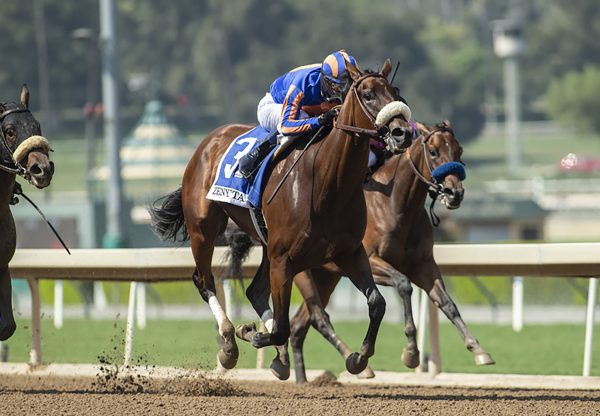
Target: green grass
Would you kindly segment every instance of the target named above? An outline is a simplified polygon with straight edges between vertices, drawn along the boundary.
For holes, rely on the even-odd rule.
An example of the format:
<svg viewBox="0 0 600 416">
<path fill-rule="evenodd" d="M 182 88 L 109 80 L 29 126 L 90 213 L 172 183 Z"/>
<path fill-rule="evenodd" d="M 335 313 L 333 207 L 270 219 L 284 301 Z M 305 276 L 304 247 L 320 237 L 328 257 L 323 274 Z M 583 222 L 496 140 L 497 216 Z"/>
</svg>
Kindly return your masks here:
<svg viewBox="0 0 600 416">
<path fill-rule="evenodd" d="M 584 325 L 526 325 L 521 333 L 515 333 L 509 326 L 483 325 L 472 325 L 473 333 L 497 362 L 496 366 L 475 367 L 472 356 L 464 347 L 454 327 L 449 324 L 441 324 L 442 370 L 449 372 L 580 375 L 582 370 L 582 357 L 584 333 Z M 141 364 L 209 368 L 215 364 L 216 344 L 216 331 L 214 322 L 204 321 L 149 321 L 146 330 L 135 330 L 133 363 Z M 67 320 L 61 330 L 54 329 L 49 319 L 42 319 L 42 339 L 43 361 L 47 363 L 97 363 L 100 356 L 109 358 L 113 362 L 121 362 L 123 350 L 124 321 Z M 405 341 L 401 325 L 383 324 L 380 331 L 376 353 L 370 362 L 373 370 L 410 371 L 401 364 L 400 357 Z M 341 372 L 344 368 L 343 360 L 331 346 L 311 329 L 306 342 L 305 354 L 307 367 Z M 30 321 L 21 319 L 18 323 L 19 329 L 8 342 L 11 362 L 27 362 L 30 343 Z M 359 347 L 366 330 L 367 322 L 335 322 L 336 331 L 353 350 Z M 240 341 L 240 356 L 238 367 L 255 367 L 256 350 Z M 600 341 L 597 336 L 594 345 L 593 375 L 600 376 Z M 269 347 L 266 351 L 266 360 L 269 364 L 275 352 Z"/>
<path fill-rule="evenodd" d="M 505 178 L 542 176 L 546 178 L 553 177 L 572 177 L 577 174 L 561 173 L 558 169 L 558 165 L 561 158 L 570 152 L 585 156 L 594 156 L 600 154 L 600 139 L 597 135 L 585 134 L 578 134 L 575 130 L 553 135 L 539 134 L 530 134 L 520 138 L 522 157 L 522 172 L 508 172 L 506 160 L 506 138 L 498 136 L 487 136 L 478 138 L 464 146 L 464 159 L 467 163 L 468 179 L 465 185 L 472 187 L 481 187 L 484 181 Z M 586 173 L 585 178 L 591 175 Z"/>
</svg>

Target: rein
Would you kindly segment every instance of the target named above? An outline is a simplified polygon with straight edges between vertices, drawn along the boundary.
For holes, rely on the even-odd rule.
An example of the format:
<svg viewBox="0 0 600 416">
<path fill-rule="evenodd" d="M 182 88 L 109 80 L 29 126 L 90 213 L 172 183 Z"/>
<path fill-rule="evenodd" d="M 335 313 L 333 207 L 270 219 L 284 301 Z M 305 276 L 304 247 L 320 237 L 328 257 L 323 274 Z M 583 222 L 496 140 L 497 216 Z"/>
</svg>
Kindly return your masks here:
<svg viewBox="0 0 600 416">
<path fill-rule="evenodd" d="M 24 197 L 37 211 L 45 221 L 53 232 L 69 255 L 72 255 L 69 249 L 57 231 L 46 217 L 41 210 L 29 197 L 25 195 L 20 184 L 15 182 L 14 189 L 13 191 L 14 195 L 19 195 Z M 11 205 L 14 205 L 19 202 L 17 197 L 13 197 L 12 202 L 11 200 Z"/>
<path fill-rule="evenodd" d="M 383 126 L 378 129 L 370 129 L 357 127 L 340 123 L 339 123 L 337 119 L 334 122 L 334 128 L 350 133 L 354 133 L 358 135 L 364 135 L 377 138 L 381 138 L 387 134 L 389 134 L 389 130 L 387 126 Z M 372 77 L 376 77 L 383 78 L 383 75 L 376 73 L 370 73 L 362 76 L 352 84 L 351 89 L 363 112 L 375 127 L 375 118 L 360 99 L 357 90 L 358 86 L 366 79 Z"/>
<path fill-rule="evenodd" d="M 435 133 L 440 132 L 451 131 L 451 129 L 445 128 L 440 128 L 432 131 L 422 140 L 421 146 L 423 150 L 426 165 L 432 178 L 432 180 L 427 179 L 418 169 L 412 159 L 410 152 L 410 148 L 407 149 L 406 154 L 411 168 L 419 180 L 428 186 L 428 191 L 429 195 L 432 199 L 429 209 L 429 213 L 432 224 L 435 227 L 439 226 L 440 222 L 440 218 L 435 214 L 434 207 L 438 197 L 445 195 L 442 184 L 439 183 L 433 178 L 431 162 L 427 152 L 426 145 L 428 141 Z"/>
</svg>

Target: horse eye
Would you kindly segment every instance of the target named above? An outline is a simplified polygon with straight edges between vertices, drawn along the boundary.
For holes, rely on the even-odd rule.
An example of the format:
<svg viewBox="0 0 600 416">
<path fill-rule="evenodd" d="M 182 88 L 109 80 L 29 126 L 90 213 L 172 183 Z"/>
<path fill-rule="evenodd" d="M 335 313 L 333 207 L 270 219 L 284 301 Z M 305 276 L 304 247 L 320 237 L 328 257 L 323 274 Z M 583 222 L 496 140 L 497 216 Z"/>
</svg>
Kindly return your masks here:
<svg viewBox="0 0 600 416">
<path fill-rule="evenodd" d="M 372 91 L 370 90 L 365 90 L 362 94 L 363 98 L 368 101 L 372 100 L 374 99 L 374 95 Z"/>
<path fill-rule="evenodd" d="M 433 157 L 438 157 L 439 155 L 439 154 L 436 148 L 430 147 L 429 150 L 429 154 Z"/>
</svg>

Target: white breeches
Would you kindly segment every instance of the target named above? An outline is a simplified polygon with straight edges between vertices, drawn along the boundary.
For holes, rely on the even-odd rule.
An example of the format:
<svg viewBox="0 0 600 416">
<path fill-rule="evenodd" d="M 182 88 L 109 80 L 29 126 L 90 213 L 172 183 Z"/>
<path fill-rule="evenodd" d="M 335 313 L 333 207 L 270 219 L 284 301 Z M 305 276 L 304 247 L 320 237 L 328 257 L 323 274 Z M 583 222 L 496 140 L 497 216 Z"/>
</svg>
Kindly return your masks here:
<svg viewBox="0 0 600 416">
<path fill-rule="evenodd" d="M 283 104 L 275 103 L 273 98 L 270 93 L 266 93 L 264 97 L 259 102 L 257 109 L 257 117 L 259 124 L 267 130 L 271 132 L 279 129 L 283 108 Z M 299 119 L 304 119 L 309 118 L 308 114 L 301 110 Z"/>
</svg>

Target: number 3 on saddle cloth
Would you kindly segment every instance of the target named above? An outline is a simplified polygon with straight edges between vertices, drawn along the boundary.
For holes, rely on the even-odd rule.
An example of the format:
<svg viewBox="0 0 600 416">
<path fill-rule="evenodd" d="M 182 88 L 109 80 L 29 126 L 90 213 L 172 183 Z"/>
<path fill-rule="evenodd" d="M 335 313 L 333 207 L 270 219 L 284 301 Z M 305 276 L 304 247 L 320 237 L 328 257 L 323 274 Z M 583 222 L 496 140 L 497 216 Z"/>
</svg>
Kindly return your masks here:
<svg viewBox="0 0 600 416">
<path fill-rule="evenodd" d="M 261 196 L 263 183 L 268 177 L 265 173 L 268 162 L 277 150 L 279 145 L 275 146 L 268 155 L 262 162 L 256 174 L 250 180 L 246 179 L 238 172 L 239 160 L 266 139 L 271 133 L 260 126 L 258 126 L 237 137 L 231 144 L 219 162 L 217 175 L 206 197 L 211 200 L 224 202 L 246 208 L 261 208 Z"/>
</svg>

